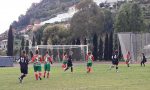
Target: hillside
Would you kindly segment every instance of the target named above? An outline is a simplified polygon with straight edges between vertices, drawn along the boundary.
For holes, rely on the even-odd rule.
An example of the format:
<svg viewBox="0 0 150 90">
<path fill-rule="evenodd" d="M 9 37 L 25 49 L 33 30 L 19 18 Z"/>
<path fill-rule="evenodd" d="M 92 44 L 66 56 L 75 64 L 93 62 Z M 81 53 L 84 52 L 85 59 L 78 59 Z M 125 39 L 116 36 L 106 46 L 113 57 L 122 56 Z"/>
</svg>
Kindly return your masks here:
<svg viewBox="0 0 150 90">
<path fill-rule="evenodd" d="M 21 15 L 18 17 L 18 21 L 13 21 L 12 25 L 13 27 L 14 28 L 18 30 L 19 30 L 25 27 L 30 24 L 31 24 L 35 23 L 33 22 L 37 20 L 43 21 L 51 18 L 56 16 L 58 14 L 68 11 L 69 7 L 79 2 L 81 0 L 43 0 L 39 3 L 33 3 L 29 9 L 27 11 L 25 15 Z"/>
</svg>

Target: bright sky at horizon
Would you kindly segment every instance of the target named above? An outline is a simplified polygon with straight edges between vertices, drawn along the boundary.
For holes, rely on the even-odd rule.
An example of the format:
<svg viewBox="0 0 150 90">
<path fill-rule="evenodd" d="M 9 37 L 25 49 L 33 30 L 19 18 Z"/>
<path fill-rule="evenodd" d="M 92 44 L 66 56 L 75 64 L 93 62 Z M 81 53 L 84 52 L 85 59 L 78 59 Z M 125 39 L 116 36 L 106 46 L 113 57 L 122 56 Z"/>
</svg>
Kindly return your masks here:
<svg viewBox="0 0 150 90">
<path fill-rule="evenodd" d="M 0 3 L 0 14 L 1 12 L 0 17 L 0 21 L 1 19 L 0 24 L 0 34 L 4 32 L 9 29 L 10 24 L 15 20 L 18 20 L 18 18 L 21 14 L 25 14 L 25 13 L 27 10 L 32 4 L 32 3 L 36 2 L 40 2 L 42 0 L 1 0 Z"/>
</svg>

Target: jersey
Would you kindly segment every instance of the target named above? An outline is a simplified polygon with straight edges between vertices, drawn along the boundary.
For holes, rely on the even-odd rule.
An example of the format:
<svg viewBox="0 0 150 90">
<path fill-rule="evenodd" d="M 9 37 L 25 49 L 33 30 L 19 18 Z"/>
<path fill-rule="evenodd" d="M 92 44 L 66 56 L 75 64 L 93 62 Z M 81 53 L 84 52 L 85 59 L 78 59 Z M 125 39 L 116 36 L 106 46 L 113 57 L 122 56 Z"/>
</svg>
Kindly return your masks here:
<svg viewBox="0 0 150 90">
<path fill-rule="evenodd" d="M 51 63 L 52 65 L 52 57 L 50 57 L 47 53 L 44 57 L 44 62 L 47 63 Z"/>
<path fill-rule="evenodd" d="M 63 64 L 67 64 L 67 59 L 68 59 L 67 55 L 64 55 L 63 58 Z"/>
<path fill-rule="evenodd" d="M 87 63 L 93 63 L 91 62 L 95 60 L 94 59 L 93 55 L 87 55 L 86 59 L 87 61 Z"/>
<path fill-rule="evenodd" d="M 128 53 L 126 57 L 127 61 L 130 61 L 131 57 L 130 53 L 129 55 Z"/>
<path fill-rule="evenodd" d="M 117 62 L 118 62 L 118 55 L 114 54 L 112 57 L 112 61 Z"/>
<path fill-rule="evenodd" d="M 21 56 L 19 60 L 18 61 L 21 67 L 25 68 L 28 67 L 29 60 L 27 56 Z"/>
<path fill-rule="evenodd" d="M 40 55 L 34 55 L 32 58 L 32 62 L 33 62 L 35 66 L 41 66 L 42 59 Z"/>
</svg>

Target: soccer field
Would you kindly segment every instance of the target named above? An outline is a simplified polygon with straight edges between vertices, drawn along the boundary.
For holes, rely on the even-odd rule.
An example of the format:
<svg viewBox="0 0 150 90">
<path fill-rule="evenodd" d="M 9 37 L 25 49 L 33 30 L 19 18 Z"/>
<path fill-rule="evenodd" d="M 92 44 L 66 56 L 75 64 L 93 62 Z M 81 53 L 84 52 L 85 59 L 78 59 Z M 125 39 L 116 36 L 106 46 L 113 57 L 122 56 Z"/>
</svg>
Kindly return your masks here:
<svg viewBox="0 0 150 90">
<path fill-rule="evenodd" d="M 140 65 L 131 65 L 130 69 L 125 66 L 127 65 L 119 65 L 119 72 L 117 73 L 116 74 L 115 69 L 109 70 L 108 71 L 109 64 L 94 64 L 92 73 L 87 74 L 85 65 L 78 65 L 74 67 L 74 71 L 72 74 L 69 70 L 65 72 L 64 73 L 61 67 L 62 66 L 53 66 L 51 71 L 51 75 L 49 79 L 44 79 L 37 81 L 35 80 L 34 75 L 33 69 L 31 66 L 29 69 L 29 73 L 28 75 L 24 80 L 22 84 L 20 84 L 18 78 L 20 74 L 20 72 L 19 67 L 0 68 L 0 90 L 150 90 L 150 65 L 146 65 L 146 67 L 140 67 Z"/>
</svg>

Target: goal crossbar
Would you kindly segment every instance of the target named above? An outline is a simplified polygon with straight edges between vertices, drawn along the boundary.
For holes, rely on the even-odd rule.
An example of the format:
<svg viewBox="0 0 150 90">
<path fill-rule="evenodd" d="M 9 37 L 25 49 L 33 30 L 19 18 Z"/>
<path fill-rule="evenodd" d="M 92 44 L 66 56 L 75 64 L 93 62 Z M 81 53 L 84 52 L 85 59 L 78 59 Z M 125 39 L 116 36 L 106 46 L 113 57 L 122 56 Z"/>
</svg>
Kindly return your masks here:
<svg viewBox="0 0 150 90">
<path fill-rule="evenodd" d="M 37 48 L 44 49 L 66 49 L 77 48 L 86 47 L 87 49 L 86 48 L 86 53 L 88 53 L 88 45 L 38 45 L 31 48 L 34 48 L 39 49 Z"/>
</svg>

